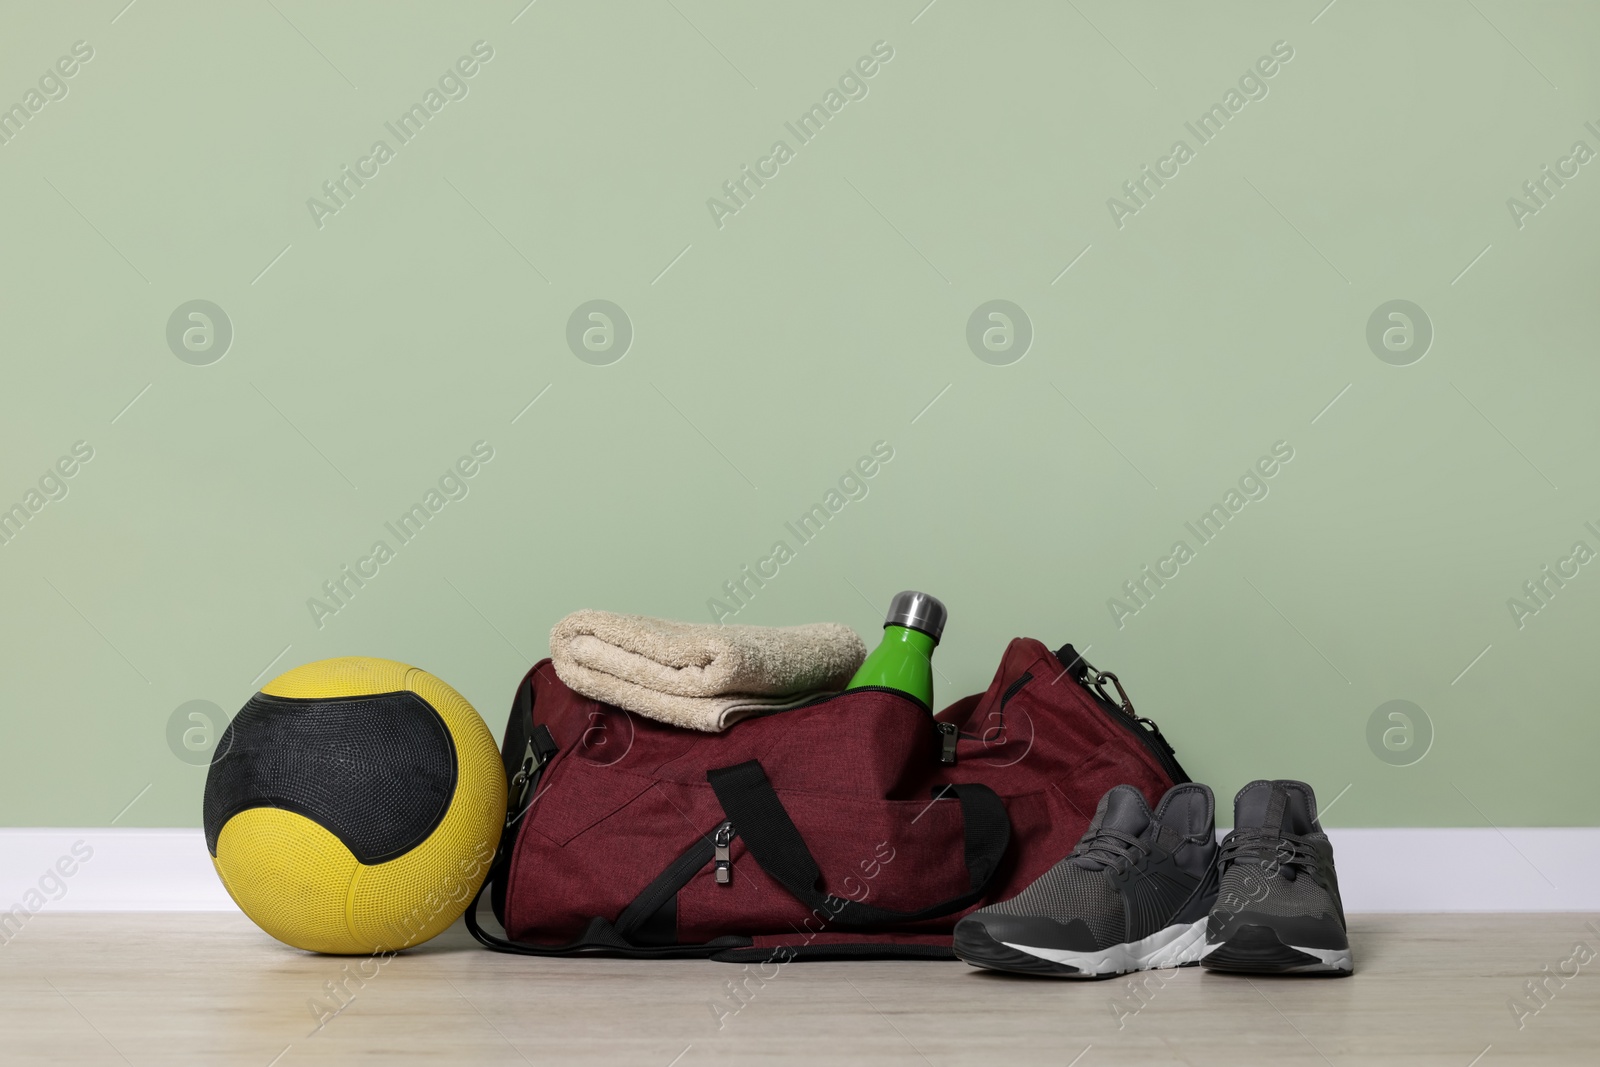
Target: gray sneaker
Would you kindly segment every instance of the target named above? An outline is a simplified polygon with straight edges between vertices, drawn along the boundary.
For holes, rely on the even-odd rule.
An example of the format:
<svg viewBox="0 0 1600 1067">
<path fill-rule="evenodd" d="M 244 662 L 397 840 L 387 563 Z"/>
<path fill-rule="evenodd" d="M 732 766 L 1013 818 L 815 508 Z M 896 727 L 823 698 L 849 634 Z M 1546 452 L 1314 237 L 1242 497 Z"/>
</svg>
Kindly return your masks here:
<svg viewBox="0 0 1600 1067">
<path fill-rule="evenodd" d="M 1345 976 L 1353 970 L 1331 845 L 1319 824 L 1314 791 L 1304 782 L 1258 780 L 1244 787 L 1235 798 L 1235 829 L 1223 839 L 1218 861 L 1220 889 L 1210 916 L 1202 962 L 1210 970 L 1251 974 L 1312 974 Z"/>
<path fill-rule="evenodd" d="M 954 932 L 954 953 L 971 965 L 998 970 L 1070 978 L 1104 978 L 1144 969 L 1195 964 L 1204 946 L 1207 915 L 1216 896 L 1214 798 L 1208 786 L 1188 782 L 1170 789 L 1152 814 L 1139 790 L 1129 785 L 1117 785 L 1102 797 L 1090 826 L 1074 851 L 1010 900 L 974 911 L 959 922 Z"/>
</svg>

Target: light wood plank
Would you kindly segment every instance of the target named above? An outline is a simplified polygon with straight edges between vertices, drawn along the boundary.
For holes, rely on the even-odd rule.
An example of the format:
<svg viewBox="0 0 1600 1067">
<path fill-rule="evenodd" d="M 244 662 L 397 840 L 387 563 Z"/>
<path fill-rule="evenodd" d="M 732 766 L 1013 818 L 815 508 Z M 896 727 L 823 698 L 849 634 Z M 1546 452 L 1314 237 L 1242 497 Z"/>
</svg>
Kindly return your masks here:
<svg viewBox="0 0 1600 1067">
<path fill-rule="evenodd" d="M 1568 960 L 1577 941 L 1600 945 L 1581 915 L 1372 915 L 1351 917 L 1358 974 L 1347 980 L 1241 978 L 1198 971 L 1087 983 L 1012 978 L 949 963 L 792 963 L 752 991 L 736 1012 L 727 987 L 750 972 L 730 965 L 693 961 L 541 960 L 492 954 L 478 948 L 459 926 L 426 946 L 381 965 L 369 960 L 346 1008 L 318 1028 L 312 999 L 329 1000 L 324 984 L 361 974 L 362 961 L 306 955 L 276 944 L 240 916 L 220 914 L 43 914 L 0 950 L 0 1064 L 269 1066 L 349 1063 L 499 1065 L 571 1063 L 690 1067 L 712 1063 L 927 1065 L 995 1064 L 1116 1065 L 1359 1064 L 1464 1067 L 1488 1047 L 1478 1065 L 1600 1063 L 1600 958 L 1548 994 L 1548 1004 L 1519 1030 L 1507 1004 L 1544 965 Z"/>
</svg>

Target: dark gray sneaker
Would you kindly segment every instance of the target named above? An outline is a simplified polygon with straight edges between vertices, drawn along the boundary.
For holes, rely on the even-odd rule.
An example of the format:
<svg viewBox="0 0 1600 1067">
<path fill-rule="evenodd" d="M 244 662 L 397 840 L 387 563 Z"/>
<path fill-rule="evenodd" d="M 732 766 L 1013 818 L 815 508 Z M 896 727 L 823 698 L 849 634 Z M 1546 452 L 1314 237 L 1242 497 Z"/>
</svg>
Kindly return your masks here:
<svg viewBox="0 0 1600 1067">
<path fill-rule="evenodd" d="M 1251 974 L 1315 974 L 1341 976 L 1352 974 L 1352 961 L 1330 843 L 1319 824 L 1314 791 L 1304 782 L 1258 780 L 1244 787 L 1235 798 L 1235 828 L 1222 841 L 1218 863 L 1220 879 L 1219 894 L 1210 916 L 1202 962 L 1210 970 Z"/>
<path fill-rule="evenodd" d="M 1086 833 L 1072 853 L 1010 900 L 977 910 L 956 924 L 953 951 L 971 965 L 1005 971 L 1073 978 L 1104 978 L 1144 969 L 1194 964 L 1203 948 L 1207 917 L 1216 896 L 1214 798 L 1208 786 L 1191 782 L 1170 789 L 1152 814 L 1138 789 L 1122 784 L 1106 792 Z"/>
</svg>

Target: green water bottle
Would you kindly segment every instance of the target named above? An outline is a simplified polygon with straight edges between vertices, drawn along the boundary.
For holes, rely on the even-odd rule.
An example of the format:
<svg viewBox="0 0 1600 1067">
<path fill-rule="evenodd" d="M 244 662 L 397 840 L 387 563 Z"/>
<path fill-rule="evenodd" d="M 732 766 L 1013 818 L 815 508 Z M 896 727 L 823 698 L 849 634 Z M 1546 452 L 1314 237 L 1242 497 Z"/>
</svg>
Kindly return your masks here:
<svg viewBox="0 0 1600 1067">
<path fill-rule="evenodd" d="M 893 598 L 884 623 L 884 633 L 881 643 L 866 659 L 850 681 L 848 689 L 873 686 L 898 690 L 914 698 L 931 711 L 933 707 L 933 687 L 931 655 L 941 636 L 947 617 L 945 605 L 935 597 L 917 591 L 903 591 Z"/>
</svg>

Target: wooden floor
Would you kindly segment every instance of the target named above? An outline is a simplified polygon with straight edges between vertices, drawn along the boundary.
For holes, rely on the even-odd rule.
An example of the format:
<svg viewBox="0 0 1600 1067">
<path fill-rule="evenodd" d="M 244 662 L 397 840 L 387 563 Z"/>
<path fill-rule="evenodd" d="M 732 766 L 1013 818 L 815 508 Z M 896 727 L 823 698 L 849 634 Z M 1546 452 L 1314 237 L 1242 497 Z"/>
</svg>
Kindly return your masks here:
<svg viewBox="0 0 1600 1067">
<path fill-rule="evenodd" d="M 419 950 L 383 963 L 306 955 L 275 944 L 241 917 L 219 914 L 42 914 L 0 949 L 0 1064 L 298 1067 L 305 1064 L 624 1064 L 665 1067 L 705 1064 L 1103 1065 L 1396 1064 L 1452 1067 L 1600 1062 L 1600 957 L 1566 980 L 1548 979 L 1543 1009 L 1518 1023 L 1507 1001 L 1526 999 L 1524 984 L 1546 965 L 1571 975 L 1574 944 L 1600 945 L 1584 924 L 1600 918 L 1574 915 L 1356 916 L 1351 937 L 1359 973 L 1349 979 L 1244 979 L 1187 969 L 1134 986 L 1129 981 L 1067 982 L 1005 977 L 954 963 L 795 963 L 760 985 L 752 978 L 742 1007 L 729 998 L 727 983 L 746 976 L 738 967 L 706 962 L 554 961 L 496 955 L 479 949 L 459 926 Z M 325 984 L 343 981 L 354 994 L 336 1016 Z"/>
</svg>

